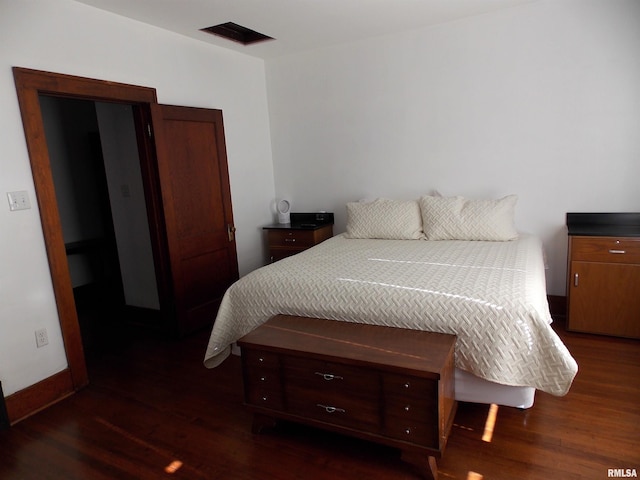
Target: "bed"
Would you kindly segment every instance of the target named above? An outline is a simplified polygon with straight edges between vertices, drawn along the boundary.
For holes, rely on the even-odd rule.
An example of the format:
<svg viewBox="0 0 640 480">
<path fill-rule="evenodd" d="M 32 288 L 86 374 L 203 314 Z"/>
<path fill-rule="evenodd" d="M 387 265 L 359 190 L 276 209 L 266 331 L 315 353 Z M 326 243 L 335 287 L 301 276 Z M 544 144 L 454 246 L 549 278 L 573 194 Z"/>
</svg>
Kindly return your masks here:
<svg viewBox="0 0 640 480">
<path fill-rule="evenodd" d="M 536 236 L 510 233 L 508 241 L 455 239 L 428 239 L 424 208 L 420 209 L 420 228 L 406 230 L 406 219 L 399 223 L 404 233 L 382 234 L 376 226 L 372 235 L 369 226 L 358 229 L 355 219 L 361 217 L 350 212 L 347 231 L 301 253 L 258 269 L 238 280 L 225 294 L 212 330 L 204 360 L 205 367 L 214 368 L 230 354 L 234 342 L 276 314 L 285 314 L 456 334 L 456 400 L 526 408 L 532 406 L 536 389 L 559 396 L 567 393 L 577 371 L 577 364 L 552 328 L 546 296 L 545 276 L 541 242 Z"/>
</svg>

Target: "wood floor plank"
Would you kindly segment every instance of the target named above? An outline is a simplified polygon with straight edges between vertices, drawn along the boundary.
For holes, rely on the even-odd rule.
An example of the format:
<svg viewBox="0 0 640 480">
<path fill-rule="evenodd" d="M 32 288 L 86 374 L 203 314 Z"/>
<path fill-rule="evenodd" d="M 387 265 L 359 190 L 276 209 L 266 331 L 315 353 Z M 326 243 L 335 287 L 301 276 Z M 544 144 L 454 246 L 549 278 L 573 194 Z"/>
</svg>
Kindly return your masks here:
<svg viewBox="0 0 640 480">
<path fill-rule="evenodd" d="M 251 414 L 242 407 L 242 384 L 239 358 L 231 357 L 220 367 L 209 371 L 201 365 L 209 332 L 201 332 L 180 341 L 136 337 L 93 360 L 89 367 L 90 385 L 82 391 L 0 433 L 0 478 L 4 480 L 57 479 L 219 479 L 244 480 L 267 479 L 419 479 L 416 470 L 401 461 L 398 450 L 290 423 L 282 423 L 260 435 L 251 434 Z M 555 397 L 538 391 L 533 409 L 498 408 L 491 442 L 482 440 L 490 406 L 460 403 L 444 457 L 437 462 L 441 479 L 606 479 L 610 468 L 631 468 L 640 473 L 640 341 L 564 332 L 561 323 L 556 327 L 581 368 L 567 397 Z"/>
</svg>

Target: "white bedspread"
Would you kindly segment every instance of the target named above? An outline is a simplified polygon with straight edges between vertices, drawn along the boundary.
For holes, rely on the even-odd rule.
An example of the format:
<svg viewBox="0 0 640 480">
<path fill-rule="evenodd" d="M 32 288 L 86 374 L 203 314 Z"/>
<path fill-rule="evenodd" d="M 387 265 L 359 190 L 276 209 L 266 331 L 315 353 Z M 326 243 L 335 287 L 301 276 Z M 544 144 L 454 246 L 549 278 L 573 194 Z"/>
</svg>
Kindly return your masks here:
<svg viewBox="0 0 640 480">
<path fill-rule="evenodd" d="M 456 366 L 489 381 L 515 386 L 529 386 L 556 395 L 565 395 L 577 371 L 577 364 L 550 326 L 551 322 L 547 301 L 541 243 L 536 237 L 525 235 L 514 241 L 500 242 L 347 239 L 339 235 L 297 255 L 256 270 L 237 281 L 226 293 L 214 324 L 204 360 L 205 366 L 212 368 L 220 364 L 229 354 L 232 343 L 278 313 L 457 334 Z"/>
</svg>

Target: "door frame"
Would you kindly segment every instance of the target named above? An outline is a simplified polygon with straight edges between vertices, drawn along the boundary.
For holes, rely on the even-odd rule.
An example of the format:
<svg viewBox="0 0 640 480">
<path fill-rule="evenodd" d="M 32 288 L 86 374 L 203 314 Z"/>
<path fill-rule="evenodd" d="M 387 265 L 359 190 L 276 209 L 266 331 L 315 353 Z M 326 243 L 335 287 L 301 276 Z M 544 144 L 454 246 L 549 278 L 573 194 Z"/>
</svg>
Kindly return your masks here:
<svg viewBox="0 0 640 480">
<path fill-rule="evenodd" d="M 157 273 L 160 298 L 171 298 L 164 294 L 170 286 L 164 268 L 168 268 L 168 262 L 163 252 L 166 240 L 162 234 L 164 222 L 161 212 L 161 201 L 158 183 L 154 179 L 158 176 L 151 160 L 155 153 L 153 145 L 146 133 L 150 120 L 150 105 L 157 103 L 156 89 L 152 88 L 16 67 L 12 67 L 31 166 L 60 324 L 68 366 L 64 371 L 10 396 L 6 400 L 10 420 L 12 424 L 87 385 L 89 381 L 62 231 L 41 110 L 38 96 L 46 95 L 134 105 L 134 120 L 136 127 L 144 186 L 147 198 L 147 206 L 154 257 Z"/>
</svg>

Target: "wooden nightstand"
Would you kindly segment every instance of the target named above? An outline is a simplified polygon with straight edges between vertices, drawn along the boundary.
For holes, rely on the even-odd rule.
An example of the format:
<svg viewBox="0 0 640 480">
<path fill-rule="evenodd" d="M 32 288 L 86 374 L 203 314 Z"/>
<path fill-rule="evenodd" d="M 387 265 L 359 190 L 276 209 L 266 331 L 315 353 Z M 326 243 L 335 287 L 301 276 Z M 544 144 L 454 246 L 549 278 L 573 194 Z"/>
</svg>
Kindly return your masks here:
<svg viewBox="0 0 640 480">
<path fill-rule="evenodd" d="M 568 330 L 582 332 L 633 338 L 640 338 L 640 213 L 598 214 L 589 214 L 569 213 L 566 218 L 569 232 L 567 294 L 568 319 L 567 324 Z"/>
<path fill-rule="evenodd" d="M 284 258 L 298 253 L 320 243 L 325 240 L 333 236 L 333 213 L 291 213 L 291 223 L 287 224 L 276 224 L 267 226 L 262 228 L 267 232 L 267 242 L 270 261 L 274 262 Z"/>
</svg>

